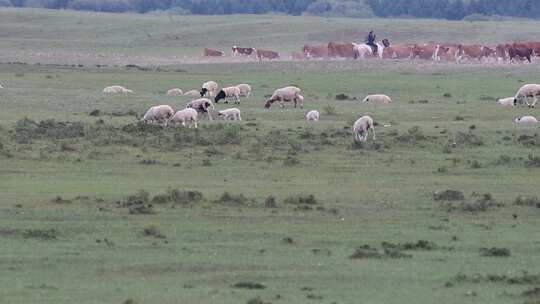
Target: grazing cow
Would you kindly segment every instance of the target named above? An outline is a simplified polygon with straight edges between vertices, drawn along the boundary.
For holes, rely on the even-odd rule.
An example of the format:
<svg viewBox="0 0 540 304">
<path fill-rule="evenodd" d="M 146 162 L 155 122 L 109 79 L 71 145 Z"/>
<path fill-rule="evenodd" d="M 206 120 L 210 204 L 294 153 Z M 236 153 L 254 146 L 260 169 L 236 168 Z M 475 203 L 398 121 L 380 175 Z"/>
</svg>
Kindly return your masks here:
<svg viewBox="0 0 540 304">
<path fill-rule="evenodd" d="M 355 52 L 354 48 L 355 44 L 351 43 L 330 42 L 328 45 L 328 56 L 331 57 L 335 57 L 354 58 L 356 52 Z"/>
<path fill-rule="evenodd" d="M 459 45 L 458 47 L 457 60 L 458 63 L 462 58 L 476 59 L 480 61 L 484 58 L 495 54 L 496 52 L 495 50 L 485 46 L 479 45 L 475 44 L 477 45 Z"/>
<path fill-rule="evenodd" d="M 274 51 L 268 50 L 256 49 L 256 55 L 260 62 L 261 61 L 264 59 L 268 59 L 270 60 L 275 59 L 279 59 L 280 57 L 279 53 Z"/>
<path fill-rule="evenodd" d="M 382 57 L 388 59 L 399 59 L 410 58 L 411 56 L 411 50 L 414 45 L 415 44 L 403 44 L 399 45 L 393 45 L 383 49 Z"/>
<path fill-rule="evenodd" d="M 437 54 L 438 58 L 438 60 L 451 61 L 456 61 L 458 57 L 459 48 L 459 44 L 442 44 L 439 46 L 439 50 Z"/>
<path fill-rule="evenodd" d="M 203 56 L 208 57 L 220 57 L 224 55 L 225 54 L 221 51 L 205 48 L 204 48 L 203 52 Z"/>
<path fill-rule="evenodd" d="M 540 42 L 520 42 L 519 43 L 515 43 L 511 46 L 513 47 L 518 48 L 532 48 L 536 56 L 540 56 Z"/>
<path fill-rule="evenodd" d="M 438 60 L 438 54 L 440 47 L 440 45 L 436 44 L 425 44 L 421 45 L 414 45 L 411 50 L 411 58 L 414 59 L 416 58 L 428 60 L 430 59 L 434 60 Z"/>
<path fill-rule="evenodd" d="M 531 58 L 533 55 L 533 49 L 531 48 L 519 48 L 511 47 L 507 49 L 509 57 L 509 61 L 511 61 L 516 58 L 521 60 L 526 59 L 527 59 L 529 63 L 531 62 Z"/>
<path fill-rule="evenodd" d="M 329 50 L 328 45 L 309 45 L 307 44 L 303 46 L 302 51 L 306 58 L 310 59 L 311 58 L 327 58 L 329 54 Z"/>
<path fill-rule="evenodd" d="M 239 54 L 241 55 L 250 56 L 255 54 L 255 48 L 248 48 L 233 46 L 232 49 L 232 55 L 233 57 L 239 55 Z"/>
</svg>

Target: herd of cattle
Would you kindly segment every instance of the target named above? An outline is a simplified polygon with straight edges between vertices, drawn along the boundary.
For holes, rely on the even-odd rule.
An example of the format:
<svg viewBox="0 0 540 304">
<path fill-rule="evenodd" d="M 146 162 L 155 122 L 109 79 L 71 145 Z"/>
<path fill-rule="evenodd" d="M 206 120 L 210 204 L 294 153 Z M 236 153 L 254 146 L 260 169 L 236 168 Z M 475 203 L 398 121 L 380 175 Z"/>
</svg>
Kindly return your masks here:
<svg viewBox="0 0 540 304">
<path fill-rule="evenodd" d="M 174 96 L 185 95 L 191 99 L 184 108 L 175 112 L 170 105 L 161 105 L 153 106 L 145 112 L 141 120 L 143 122 L 157 124 L 164 127 L 180 124 L 196 128 L 199 115 L 205 115 L 212 121 L 211 110 L 215 110 L 215 106 L 221 99 L 226 103 L 233 99 L 235 103 L 240 104 L 240 97 L 249 97 L 251 93 L 251 85 L 243 84 L 219 89 L 218 84 L 214 81 L 209 81 L 202 84 L 201 89 L 188 91 L 196 93 L 196 95 L 182 94 L 182 90 L 178 88 L 168 90 L 167 95 Z M 540 95 L 540 84 L 526 84 L 519 89 L 514 97 L 502 98 L 496 102 L 502 106 L 516 106 L 525 104 L 530 108 L 534 108 Z M 283 109 L 286 103 L 294 103 L 295 109 L 299 105 L 303 108 L 304 97 L 300 95 L 301 89 L 296 86 L 287 86 L 275 90 L 273 94 L 265 101 L 264 106 L 268 110 L 274 102 L 279 102 Z M 358 142 L 365 142 L 370 129 L 375 140 L 375 127 L 377 123 L 368 115 L 362 115 L 352 126 L 353 135 Z M 391 104 L 393 99 L 383 94 L 367 95 L 363 100 L 364 103 L 381 104 Z M 217 111 L 218 115 L 227 120 L 241 120 L 241 111 L 237 108 L 230 108 Z M 539 123 L 535 117 L 528 115 L 520 117 L 516 117 L 514 121 L 518 124 L 526 126 L 535 126 Z M 133 91 L 121 86 L 115 85 L 103 89 L 103 93 L 132 93 Z M 311 110 L 305 115 L 306 121 L 315 122 L 319 120 L 320 113 L 316 110 Z M 529 104 L 529 98 L 533 98 L 533 102 Z M 213 97 L 213 101 L 209 97 Z"/>
<path fill-rule="evenodd" d="M 540 56 L 540 42 L 517 42 L 494 45 L 466 44 L 452 43 L 437 43 L 433 42 L 421 44 L 410 43 L 390 45 L 389 40 L 385 39 L 377 44 L 378 48 L 377 52 L 372 52 L 370 47 L 365 44 L 361 44 L 350 42 L 332 42 L 317 45 L 305 44 L 300 51 L 291 53 L 292 60 L 344 58 L 357 59 L 362 58 L 395 59 L 420 59 L 438 61 L 451 61 L 460 62 L 466 60 L 478 61 L 513 62 L 527 61 L 531 62 L 533 57 Z M 233 46 L 231 56 L 254 56 L 260 60 L 272 60 L 281 58 L 279 53 L 272 50 Z M 210 57 L 219 57 L 225 55 L 223 51 L 206 48 L 203 51 L 203 56 Z"/>
</svg>

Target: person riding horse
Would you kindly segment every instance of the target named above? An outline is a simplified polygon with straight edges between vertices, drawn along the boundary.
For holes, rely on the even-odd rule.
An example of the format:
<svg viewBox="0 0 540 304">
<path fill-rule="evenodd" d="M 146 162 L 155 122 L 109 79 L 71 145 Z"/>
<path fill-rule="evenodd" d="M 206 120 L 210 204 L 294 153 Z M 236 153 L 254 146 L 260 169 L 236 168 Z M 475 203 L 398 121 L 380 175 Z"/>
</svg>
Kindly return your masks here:
<svg viewBox="0 0 540 304">
<path fill-rule="evenodd" d="M 376 54 L 378 48 L 375 42 L 376 38 L 376 36 L 373 31 L 370 31 L 367 37 L 366 38 L 366 44 L 370 46 L 372 49 L 373 50 L 373 54 Z"/>
</svg>

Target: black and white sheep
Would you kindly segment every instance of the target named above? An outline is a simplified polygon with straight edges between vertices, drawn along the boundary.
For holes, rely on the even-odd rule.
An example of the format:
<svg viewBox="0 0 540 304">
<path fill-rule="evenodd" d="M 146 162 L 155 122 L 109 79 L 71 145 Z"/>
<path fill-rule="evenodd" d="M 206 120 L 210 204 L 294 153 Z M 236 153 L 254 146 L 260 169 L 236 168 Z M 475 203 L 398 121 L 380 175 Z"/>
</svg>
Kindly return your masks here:
<svg viewBox="0 0 540 304">
<path fill-rule="evenodd" d="M 234 98 L 235 100 L 235 104 L 239 104 L 240 102 L 240 90 L 238 87 L 234 86 L 232 87 L 227 87 L 220 90 L 214 99 L 214 101 L 216 104 L 220 101 L 218 100 L 224 99 L 226 104 L 227 102 L 228 104 L 228 99 Z"/>
<path fill-rule="evenodd" d="M 189 102 L 186 104 L 186 108 L 191 108 L 197 111 L 198 113 L 203 114 L 207 114 L 210 121 L 212 118 L 211 114 L 209 110 L 211 108 L 215 110 L 214 105 L 210 99 L 206 98 L 201 98 Z"/>
<path fill-rule="evenodd" d="M 208 81 L 204 83 L 203 82 L 200 93 L 200 97 L 204 97 L 208 94 L 210 97 L 214 96 L 218 88 L 218 84 L 214 81 Z"/>
</svg>

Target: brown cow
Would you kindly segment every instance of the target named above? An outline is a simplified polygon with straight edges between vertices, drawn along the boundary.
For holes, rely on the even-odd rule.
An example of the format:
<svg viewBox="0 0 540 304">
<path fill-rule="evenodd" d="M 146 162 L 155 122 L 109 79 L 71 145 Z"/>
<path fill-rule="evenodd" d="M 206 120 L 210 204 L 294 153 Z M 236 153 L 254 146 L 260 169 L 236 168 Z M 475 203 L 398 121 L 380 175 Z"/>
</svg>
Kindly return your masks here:
<svg viewBox="0 0 540 304">
<path fill-rule="evenodd" d="M 268 50 L 256 49 L 256 56 L 258 57 L 259 61 L 261 61 L 265 58 L 270 60 L 275 59 L 279 59 L 280 57 L 279 53 L 278 53 L 274 51 Z"/>
<path fill-rule="evenodd" d="M 410 58 L 411 56 L 411 51 L 414 44 L 401 44 L 397 45 L 393 45 L 389 47 L 384 48 L 383 51 L 383 58 L 392 59 L 399 59 Z"/>
<path fill-rule="evenodd" d="M 474 58 L 480 61 L 484 58 L 489 57 L 497 52 L 495 50 L 488 47 L 476 44 L 477 45 L 459 45 L 458 48 L 457 60 L 458 62 L 463 58 L 470 58 L 470 59 Z"/>
<path fill-rule="evenodd" d="M 303 46 L 302 51 L 304 54 L 306 58 L 327 58 L 329 50 L 328 45 L 309 45 L 307 44 Z"/>
<path fill-rule="evenodd" d="M 330 42 L 328 45 L 328 53 L 329 57 L 336 57 L 353 58 L 355 57 L 354 44 L 350 43 Z"/>
<path fill-rule="evenodd" d="M 439 48 L 438 56 L 439 60 L 450 61 L 456 61 L 458 56 L 458 53 L 459 49 L 457 45 L 447 44 L 441 44 Z"/>
<path fill-rule="evenodd" d="M 223 56 L 223 52 L 221 51 L 205 48 L 204 47 L 203 56 L 212 57 L 218 57 Z"/>
<path fill-rule="evenodd" d="M 440 46 L 437 44 L 424 44 L 422 45 L 414 45 L 411 50 L 411 58 L 413 59 L 417 57 L 421 59 L 430 60 L 428 59 L 438 60 L 438 54 Z"/>
<path fill-rule="evenodd" d="M 255 48 L 250 48 L 252 47 L 247 48 L 234 46 L 232 48 L 232 56 L 237 56 L 238 54 L 248 56 L 255 54 Z"/>
</svg>

